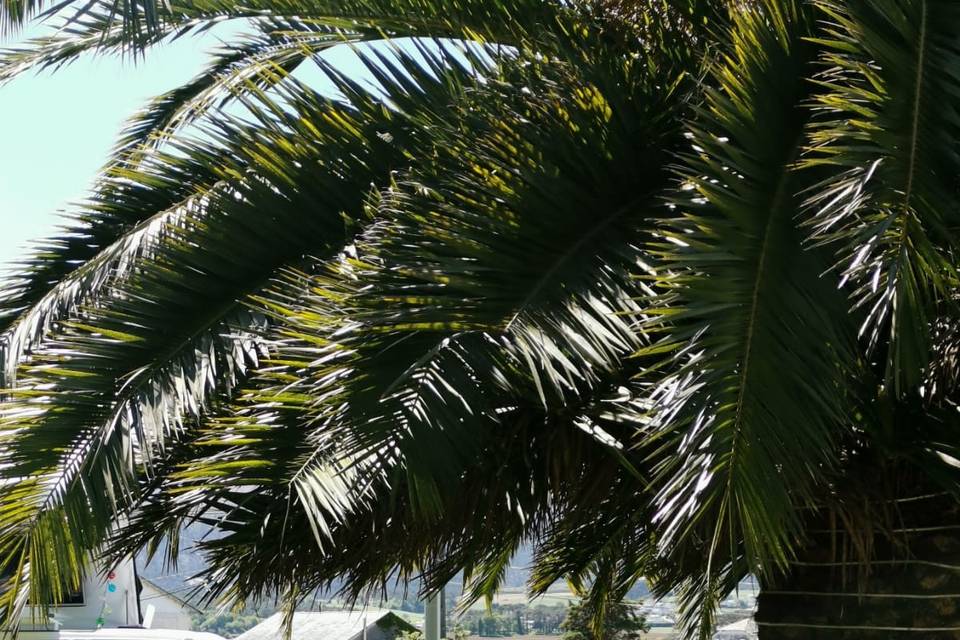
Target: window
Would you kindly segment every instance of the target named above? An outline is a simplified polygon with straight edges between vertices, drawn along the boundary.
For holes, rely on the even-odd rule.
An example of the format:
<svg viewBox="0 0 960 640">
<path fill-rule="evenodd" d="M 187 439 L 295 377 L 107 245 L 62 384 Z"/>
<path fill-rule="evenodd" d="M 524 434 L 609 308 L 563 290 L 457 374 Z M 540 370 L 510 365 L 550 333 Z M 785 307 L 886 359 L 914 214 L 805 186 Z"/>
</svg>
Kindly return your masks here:
<svg viewBox="0 0 960 640">
<path fill-rule="evenodd" d="M 67 592 L 60 606 L 80 606 L 84 605 L 84 595 L 81 587 L 79 590 Z"/>
</svg>

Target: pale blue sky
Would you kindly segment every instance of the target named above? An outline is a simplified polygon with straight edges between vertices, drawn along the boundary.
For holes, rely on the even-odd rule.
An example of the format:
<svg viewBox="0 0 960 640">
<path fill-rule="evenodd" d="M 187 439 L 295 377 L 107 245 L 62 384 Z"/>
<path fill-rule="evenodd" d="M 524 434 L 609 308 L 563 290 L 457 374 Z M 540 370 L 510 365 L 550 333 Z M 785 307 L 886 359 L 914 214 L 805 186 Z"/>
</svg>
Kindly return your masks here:
<svg viewBox="0 0 960 640">
<path fill-rule="evenodd" d="M 55 231 L 58 211 L 83 198 L 98 170 L 104 163 L 124 121 L 150 98 L 183 82 L 200 71 L 207 51 L 217 45 L 218 39 L 229 38 L 236 28 L 227 26 L 200 37 L 186 37 L 150 51 L 145 58 L 135 62 L 114 57 L 90 56 L 60 70 L 21 77 L 0 88 L 0 270 L 23 254 L 29 241 L 44 237 Z M 359 70 L 352 52 L 342 46 L 326 54 L 338 64 Z M 301 78 L 315 84 L 321 80 L 316 72 Z"/>
<path fill-rule="evenodd" d="M 57 223 L 55 212 L 82 198 L 96 173 L 103 164 L 124 120 L 149 98 L 186 80 L 199 71 L 204 57 L 202 53 L 217 41 L 206 36 L 202 39 L 184 38 L 150 54 L 137 64 L 115 57 L 88 57 L 58 71 L 20 77 L 0 89 L 0 240 L 0 263 L 7 263 L 22 254 L 27 241 L 50 234 Z"/>
</svg>

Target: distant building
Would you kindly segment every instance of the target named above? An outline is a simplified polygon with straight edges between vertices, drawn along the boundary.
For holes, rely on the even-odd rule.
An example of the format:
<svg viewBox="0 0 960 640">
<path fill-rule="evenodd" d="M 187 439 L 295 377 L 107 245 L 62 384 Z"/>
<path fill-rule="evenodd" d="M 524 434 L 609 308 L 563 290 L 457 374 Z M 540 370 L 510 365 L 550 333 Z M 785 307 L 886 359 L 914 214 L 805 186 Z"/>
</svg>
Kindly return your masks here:
<svg viewBox="0 0 960 640">
<path fill-rule="evenodd" d="M 28 608 L 24 613 L 21 624 L 22 630 L 55 630 L 59 629 L 92 630 L 107 627 L 135 626 L 141 624 L 141 612 L 139 603 L 135 568 L 132 562 L 124 562 L 104 576 L 91 567 L 77 592 L 69 593 L 61 605 L 50 609 L 50 619 L 40 619 L 38 613 Z"/>
<path fill-rule="evenodd" d="M 755 640 L 758 636 L 757 626 L 753 618 L 747 618 L 719 628 L 713 636 L 713 640 Z"/>
<path fill-rule="evenodd" d="M 392 612 L 384 610 L 359 610 L 355 611 L 296 612 L 293 619 L 290 640 L 392 640 L 403 631 L 416 631 L 416 628 Z M 235 640 L 285 640 L 285 632 L 282 613 L 277 613 L 241 635 Z"/>
<path fill-rule="evenodd" d="M 20 639 L 37 640 L 224 640 L 220 635 L 190 630 L 189 613 L 191 606 L 171 594 L 150 586 L 138 578 L 134 562 L 129 559 L 120 563 L 112 570 L 104 574 L 90 566 L 83 583 L 76 592 L 68 594 L 63 603 L 50 609 L 48 617 L 43 617 L 39 611 L 28 608 L 22 615 L 20 627 Z M 144 592 L 157 596 L 146 601 L 142 599 Z M 8 631 L 0 628 L 0 635 Z"/>
<path fill-rule="evenodd" d="M 144 617 L 145 626 L 157 628 L 184 630 L 191 630 L 193 615 L 203 613 L 199 609 L 180 596 L 164 589 L 149 579 L 141 578 L 142 588 L 140 594 L 140 601 Z"/>
<path fill-rule="evenodd" d="M 521 638 L 523 640 L 558 640 L 559 636 L 557 635 L 525 635 L 516 637 Z M 467 638 L 467 640 L 491 640 L 491 636 L 482 636 L 472 635 Z"/>
<path fill-rule="evenodd" d="M 665 628 L 668 629 L 673 629 L 675 625 L 675 619 L 671 616 L 658 613 L 651 613 L 645 615 L 646 624 L 653 629 Z"/>
</svg>

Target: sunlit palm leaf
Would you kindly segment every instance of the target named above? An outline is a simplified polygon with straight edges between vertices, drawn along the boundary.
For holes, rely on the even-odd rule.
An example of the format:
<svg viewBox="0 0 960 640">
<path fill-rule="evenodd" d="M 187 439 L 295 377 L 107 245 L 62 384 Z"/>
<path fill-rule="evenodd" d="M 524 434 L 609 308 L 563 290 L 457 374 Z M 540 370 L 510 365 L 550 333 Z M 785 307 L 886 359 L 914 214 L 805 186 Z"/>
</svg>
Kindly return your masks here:
<svg viewBox="0 0 960 640">
<path fill-rule="evenodd" d="M 353 227 L 341 215 L 351 209 L 362 218 L 362 200 L 371 181 L 387 174 L 392 156 L 377 119 L 394 117 L 367 93 L 366 104 L 375 119 L 364 124 L 360 112 L 319 98 L 302 89 L 290 95 L 292 112 L 275 107 L 258 111 L 259 127 L 224 119 L 209 135 L 231 150 L 217 166 L 220 184 L 194 201 L 158 215 L 159 222 L 98 264 L 103 273 L 73 281 L 81 290 L 54 291 L 70 300 L 56 299 L 43 314 L 62 314 L 33 324 L 50 327 L 30 350 L 16 389 L 4 406 L 7 445 L 17 455 L 4 470 L 6 479 L 37 478 L 34 518 L 46 518 L 47 511 L 64 514 L 60 505 L 83 503 L 85 493 L 113 498 L 120 508 L 131 503 L 126 494 L 133 489 L 132 438 L 141 464 L 162 453 L 164 439 L 182 430 L 181 421 L 207 410 L 217 393 L 230 394 L 243 370 L 256 363 L 258 319 L 243 306 L 243 298 L 265 284 L 278 268 L 303 261 L 308 251 L 338 253 Z M 91 549 L 90 541 L 105 533 L 102 526 L 81 541 L 75 531 L 74 549 Z M 51 589 L 57 578 L 33 568 L 30 579 Z M 40 549 L 45 541 L 27 526 L 6 533 L 28 537 Z M 207 143 L 197 144 L 195 159 L 220 155 Z M 292 128 L 304 128 L 296 145 L 282 143 Z M 313 174 L 309 189 L 299 188 L 301 171 Z M 94 511 L 100 518 L 114 510 L 103 504 Z M 97 483 L 93 492 L 82 486 L 93 478 Z M 82 527 L 82 518 L 66 521 Z"/>
<path fill-rule="evenodd" d="M 593 443 L 606 463 L 618 461 L 610 443 L 583 430 L 576 406 L 622 381 L 618 361 L 638 347 L 632 277 L 645 220 L 656 210 L 652 193 L 668 178 L 652 155 L 676 141 L 676 123 L 661 118 L 657 99 L 627 99 L 645 95 L 668 101 L 676 97 L 660 92 L 665 78 L 630 62 L 603 70 L 518 59 L 503 72 L 488 72 L 465 92 L 455 112 L 429 117 L 432 149 L 371 203 L 373 223 L 343 258 L 312 276 L 314 293 L 303 298 L 284 287 L 261 300 L 278 318 L 280 352 L 261 378 L 266 384 L 243 398 L 237 416 L 211 423 L 206 442 L 220 442 L 220 450 L 189 465 L 189 475 L 171 479 L 168 498 L 147 507 L 135 523 L 155 522 L 157 508 L 173 519 L 210 518 L 232 533 L 208 546 L 215 567 L 209 576 L 231 576 L 215 594 L 247 599 L 268 591 L 306 593 L 342 576 L 344 591 L 354 598 L 388 579 L 427 570 L 428 584 L 438 584 L 466 565 L 475 577 L 471 598 L 495 588 L 504 554 L 549 523 L 551 498 L 566 494 L 565 483 L 588 482 L 589 474 L 564 480 L 564 456 L 550 457 L 548 476 L 558 479 L 529 494 L 529 474 L 505 464 L 502 490 L 480 468 L 475 482 L 470 469 L 489 447 L 530 441 L 534 434 L 521 428 L 521 416 L 546 411 L 572 415 L 543 422 L 561 442 Z M 310 426 L 302 451 L 285 462 L 294 475 L 276 486 L 265 475 L 263 449 L 300 414 Z M 330 480 L 317 475 L 339 459 L 353 460 L 368 494 L 333 504 L 329 499 Z M 335 548 L 336 553 L 318 555 L 316 567 L 296 560 L 276 541 L 309 524 L 320 549 Z M 587 72 L 591 80 L 568 95 L 552 91 L 561 79 L 568 84 Z M 376 73 L 405 78 L 417 64 L 396 69 L 383 59 Z M 615 149 L 638 159 L 636 163 L 602 168 Z M 233 481 L 257 485 L 250 497 L 237 497 Z M 476 503 L 464 502 L 460 485 L 477 486 Z M 155 533 L 137 524 L 129 539 L 140 540 Z M 250 568 L 241 577 L 230 568 L 242 560 Z M 599 266 L 602 278 L 584 277 L 592 263 Z M 597 220 L 588 202 L 609 212 Z M 482 525 L 482 518 L 497 518 L 501 528 Z M 546 224 L 557 216 L 566 216 L 566 225 Z M 647 135 L 624 135 L 623 125 Z M 528 456 L 520 445 L 510 455 Z"/>
<path fill-rule="evenodd" d="M 885 384 L 898 396 L 916 388 L 931 360 L 931 332 L 938 315 L 955 310 L 954 295 L 958 280 L 955 263 L 957 211 L 950 203 L 956 196 L 955 176 L 960 162 L 952 142 L 960 125 L 960 117 L 954 99 L 960 89 L 960 48 L 952 37 L 960 21 L 960 9 L 952 3 L 931 1 L 833 2 L 816 2 L 829 27 L 822 40 L 827 68 L 820 78 L 825 92 L 817 99 L 825 117 L 815 126 L 807 166 L 830 166 L 834 174 L 811 191 L 810 202 L 815 216 L 810 225 L 814 238 L 837 249 L 844 280 L 850 283 L 856 303 L 866 314 L 860 331 L 885 360 Z"/>
<path fill-rule="evenodd" d="M 800 209 L 797 194 L 805 186 L 793 169 L 804 143 L 804 114 L 799 108 L 811 88 L 802 77 L 815 52 L 804 40 L 810 33 L 811 18 L 799 3 L 769 3 L 740 11 L 734 19 L 733 51 L 714 72 L 716 85 L 690 132 L 694 150 L 684 159 L 682 193 L 673 203 L 681 217 L 664 229 L 665 243 L 659 266 L 664 294 L 662 322 L 670 337 L 649 352 L 654 355 L 671 345 L 677 351 L 668 367 L 677 368 L 656 389 L 662 405 L 654 410 L 650 445 L 663 441 L 656 517 L 658 544 L 669 565 L 692 568 L 690 595 L 697 599 L 684 622 L 709 637 L 714 598 L 723 597 L 728 563 L 746 553 L 747 565 L 763 571 L 785 566 L 801 528 L 796 508 L 813 497 L 826 472 L 838 462 L 837 438 L 853 417 L 845 387 L 857 354 L 851 331 L 846 325 L 844 302 L 828 279 L 820 277 L 824 267 L 815 253 L 803 250 L 796 219 Z"/>
</svg>

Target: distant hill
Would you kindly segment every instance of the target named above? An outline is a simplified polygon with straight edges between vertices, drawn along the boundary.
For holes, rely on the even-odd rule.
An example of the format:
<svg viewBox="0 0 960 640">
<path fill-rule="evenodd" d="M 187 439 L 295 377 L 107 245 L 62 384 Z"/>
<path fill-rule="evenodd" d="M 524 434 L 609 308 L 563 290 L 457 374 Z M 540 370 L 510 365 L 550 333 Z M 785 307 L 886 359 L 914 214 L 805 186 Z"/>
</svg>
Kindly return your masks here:
<svg viewBox="0 0 960 640">
<path fill-rule="evenodd" d="M 201 555 L 192 548 L 195 543 L 212 534 L 207 526 L 194 525 L 181 532 L 181 545 L 177 567 L 164 567 L 165 549 L 161 549 L 151 562 L 147 563 L 145 554 L 141 553 L 136 560 L 139 573 L 164 589 L 181 597 L 186 597 L 200 585 L 190 579 L 205 569 L 206 565 Z M 530 576 L 530 568 L 533 558 L 532 547 L 522 546 L 514 556 L 506 573 L 503 586 L 505 590 L 520 594 L 526 586 Z M 645 583 L 639 582 L 628 595 L 628 599 L 641 599 L 649 593 Z M 448 592 L 458 593 L 463 583 L 459 578 L 452 581 Z M 388 593 L 388 597 L 402 599 L 404 595 L 399 590 L 395 593 Z M 407 598 L 411 598 L 416 589 L 412 587 Z"/>
<path fill-rule="evenodd" d="M 141 552 L 136 559 L 136 564 L 139 575 L 143 576 L 161 588 L 182 598 L 187 598 L 198 584 L 189 579 L 200 573 L 207 567 L 203 557 L 192 547 L 204 537 L 211 534 L 210 527 L 195 525 L 185 528 L 181 533 L 181 546 L 176 567 L 163 566 L 166 555 L 166 548 L 161 548 L 152 560 L 147 562 L 146 552 Z"/>
</svg>

